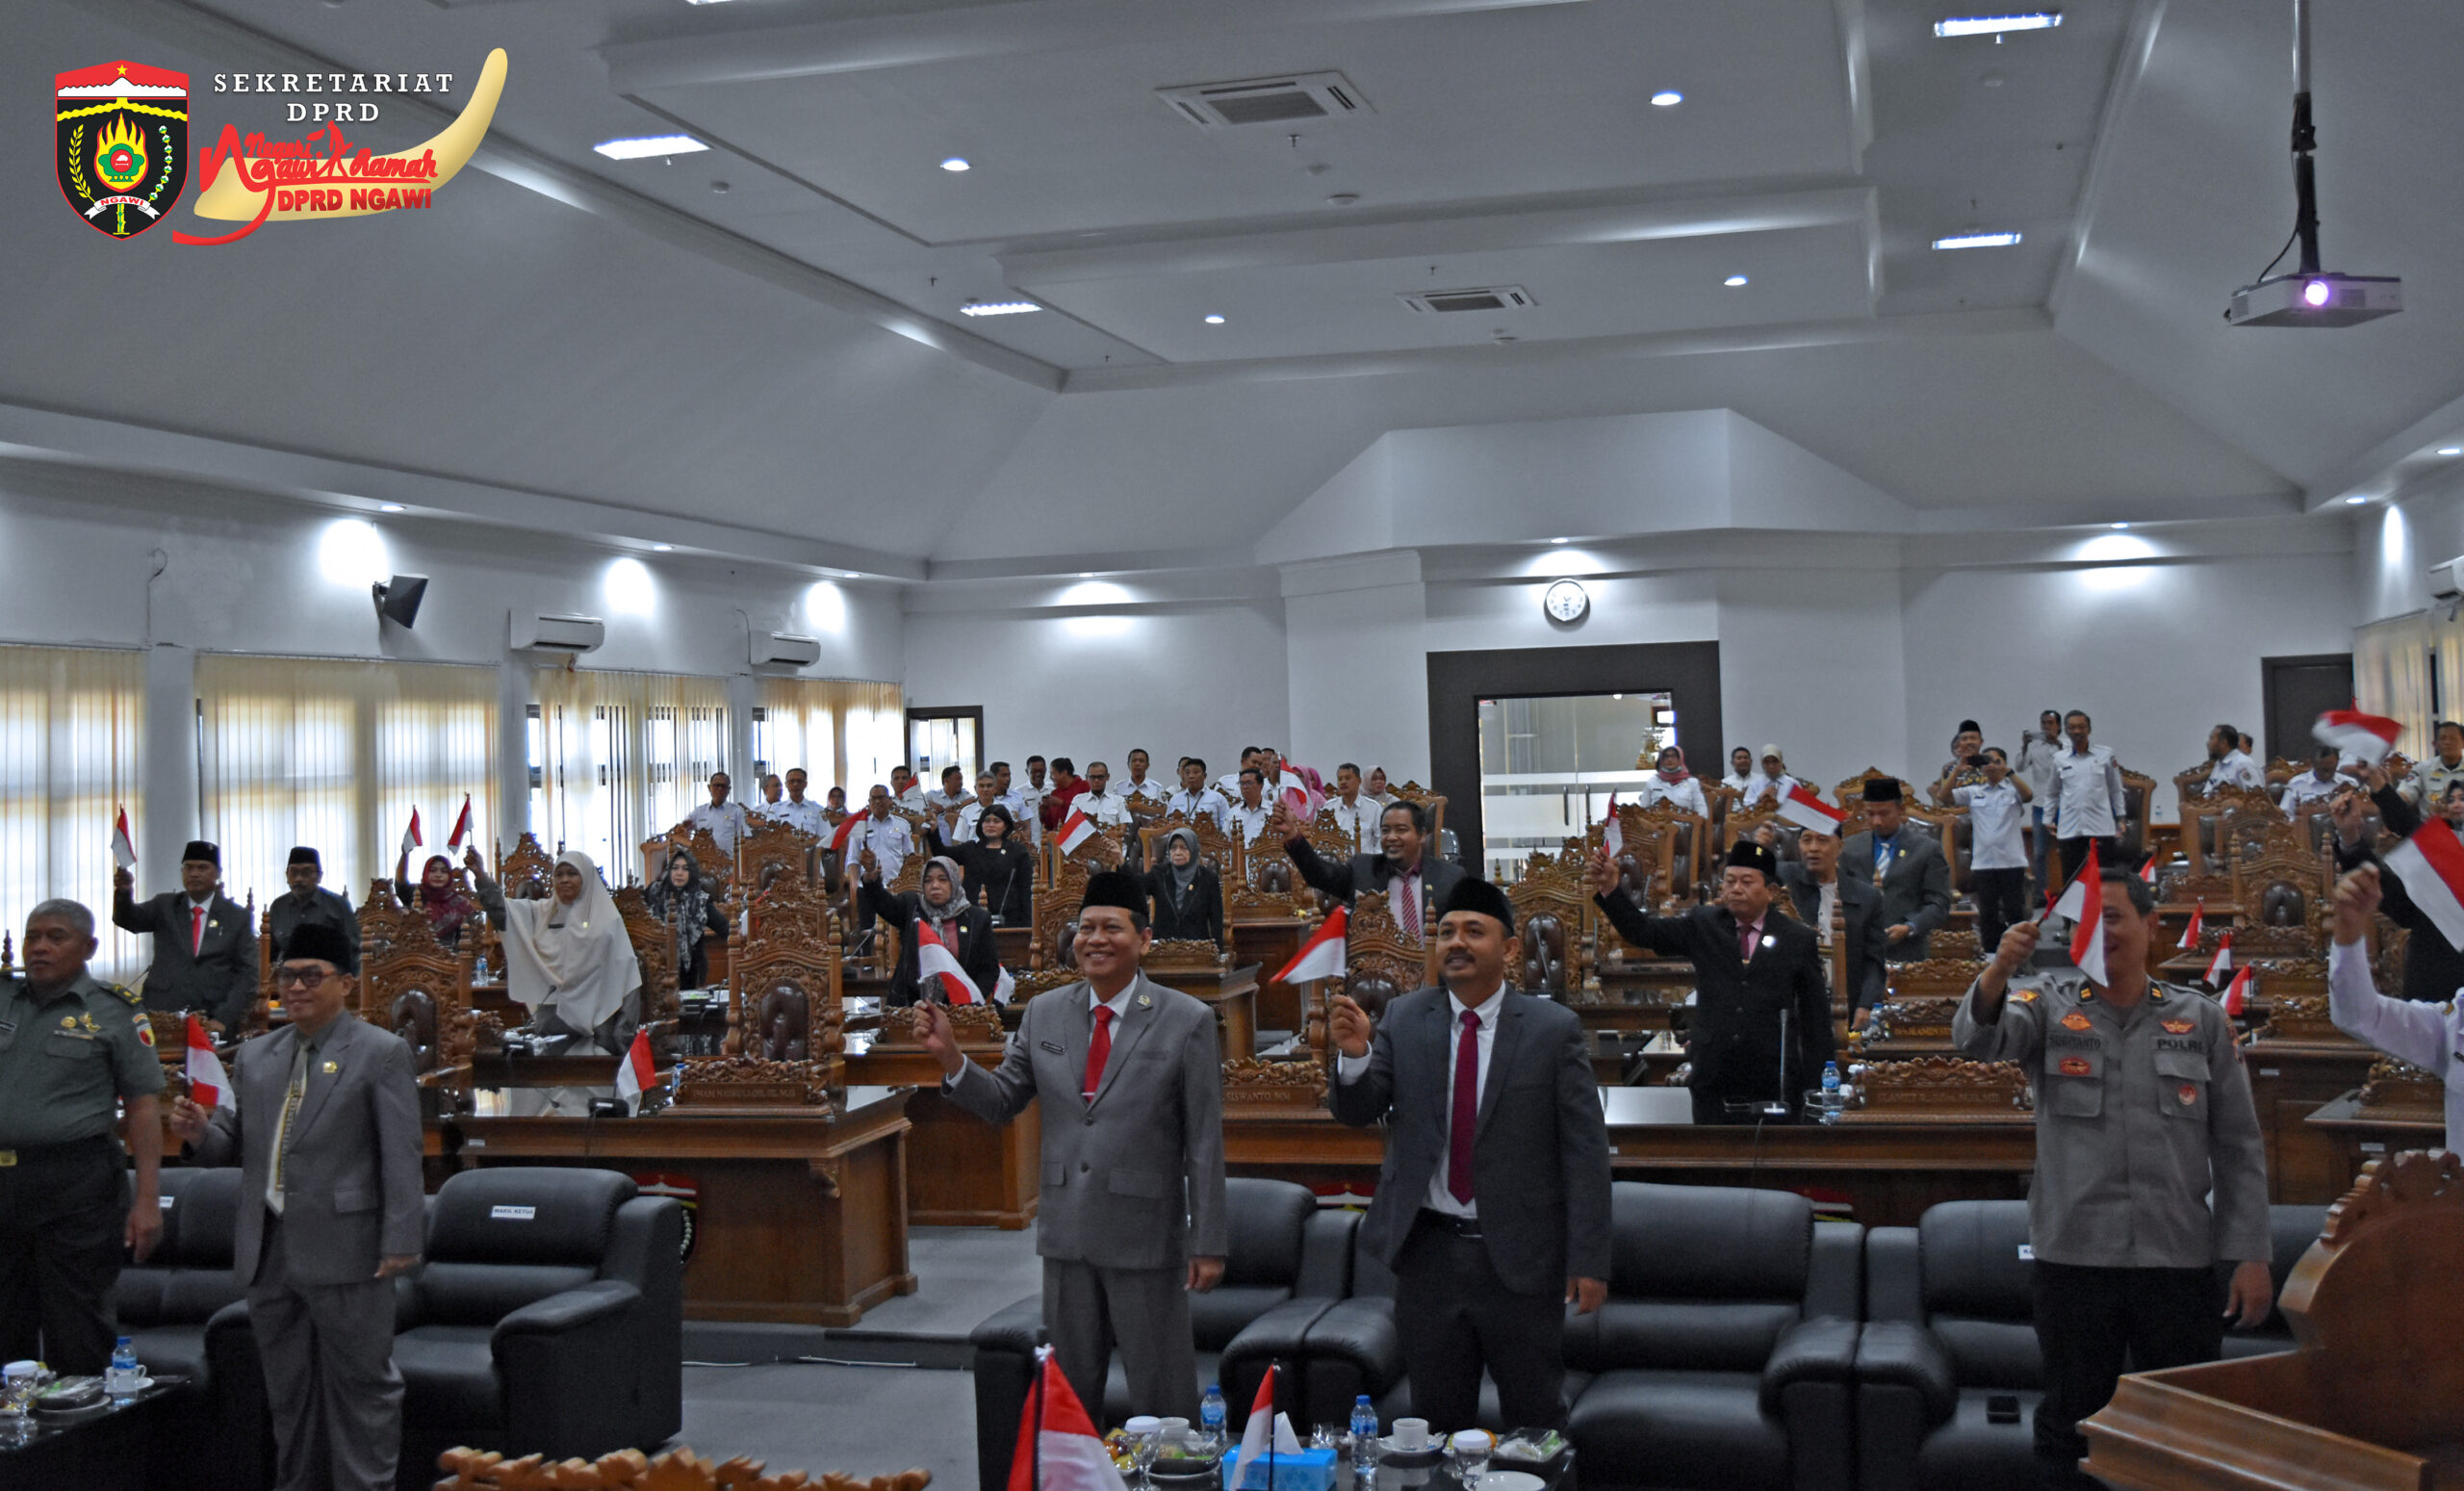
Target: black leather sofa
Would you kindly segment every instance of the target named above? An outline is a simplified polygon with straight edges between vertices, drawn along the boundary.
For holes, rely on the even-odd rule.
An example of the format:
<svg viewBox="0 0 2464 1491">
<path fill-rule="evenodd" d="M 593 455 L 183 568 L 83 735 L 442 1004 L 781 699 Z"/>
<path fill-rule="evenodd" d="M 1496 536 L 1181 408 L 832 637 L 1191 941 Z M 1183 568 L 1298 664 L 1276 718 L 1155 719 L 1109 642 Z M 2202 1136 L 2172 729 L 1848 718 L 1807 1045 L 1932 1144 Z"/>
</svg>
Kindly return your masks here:
<svg viewBox="0 0 2464 1491">
<path fill-rule="evenodd" d="M 2028 1241 L 2027 1204 L 2020 1201 L 1961 1201 L 1936 1205 L 1912 1228 L 1876 1228 L 1866 1236 L 1865 1262 L 1868 1321 L 1858 1347 L 1856 1405 L 1857 1482 L 1865 1491 L 1992 1491 L 2032 1482 L 2033 1414 L 2042 1395 L 2041 1363 L 2034 1332 L 2031 1266 L 2021 1249 Z M 2323 1206 L 2272 1207 L 2272 1275 L 2278 1292 L 2323 1223 Z M 2256 1330 L 2227 1332 L 2224 1353 L 2230 1358 L 2293 1349 L 2296 1344 L 2280 1314 Z M 2015 1396 L 2020 1408 L 2016 1423 L 1990 1423 L 1988 1402 L 1995 1396 Z"/>
<path fill-rule="evenodd" d="M 1352 1240 L 1358 1213 L 1320 1210 L 1314 1193 L 1290 1181 L 1236 1177 L 1226 1181 L 1228 1233 L 1225 1275 L 1215 1291 L 1192 1297 L 1192 1322 L 1201 1382 L 1219 1381 L 1229 1403 L 1232 1428 L 1238 1432 L 1270 1361 L 1295 1367 L 1294 1354 L 1311 1322 L 1351 1292 Z M 1005 1486 L 1030 1380 L 1032 1351 L 1043 1326 L 1040 1296 L 1020 1300 L 985 1320 L 972 1333 L 980 1485 Z M 1125 1379 L 1116 1359 L 1109 1375 L 1102 1406 L 1088 1405 L 1102 1427 L 1117 1426 L 1130 1415 Z"/>
<path fill-rule="evenodd" d="M 114 1295 L 119 1327 L 148 1371 L 176 1373 L 196 1381 L 200 1391 L 160 1439 L 179 1446 L 178 1473 L 204 1491 L 250 1491 L 270 1480 L 270 1439 L 263 1378 L 232 1270 L 241 1184 L 239 1170 L 167 1168 L 160 1175 L 163 1233 L 145 1263 L 123 1266 Z"/>
</svg>

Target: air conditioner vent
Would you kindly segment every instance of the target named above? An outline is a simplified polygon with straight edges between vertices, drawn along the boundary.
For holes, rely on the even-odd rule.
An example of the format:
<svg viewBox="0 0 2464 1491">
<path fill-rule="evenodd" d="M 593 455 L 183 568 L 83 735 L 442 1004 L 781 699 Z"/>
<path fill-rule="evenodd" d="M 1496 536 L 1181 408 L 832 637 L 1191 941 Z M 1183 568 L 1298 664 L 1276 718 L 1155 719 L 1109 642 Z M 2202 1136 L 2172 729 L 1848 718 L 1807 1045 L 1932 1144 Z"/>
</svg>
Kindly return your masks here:
<svg viewBox="0 0 2464 1491">
<path fill-rule="evenodd" d="M 1342 73 L 1329 71 L 1158 90 L 1159 96 L 1180 116 L 1209 130 L 1343 118 L 1374 111 Z"/>
<path fill-rule="evenodd" d="M 1399 297 L 1416 312 L 1439 314 L 1478 311 L 1519 310 L 1536 305 L 1536 299 L 1524 288 L 1509 286 L 1402 294 Z"/>
</svg>

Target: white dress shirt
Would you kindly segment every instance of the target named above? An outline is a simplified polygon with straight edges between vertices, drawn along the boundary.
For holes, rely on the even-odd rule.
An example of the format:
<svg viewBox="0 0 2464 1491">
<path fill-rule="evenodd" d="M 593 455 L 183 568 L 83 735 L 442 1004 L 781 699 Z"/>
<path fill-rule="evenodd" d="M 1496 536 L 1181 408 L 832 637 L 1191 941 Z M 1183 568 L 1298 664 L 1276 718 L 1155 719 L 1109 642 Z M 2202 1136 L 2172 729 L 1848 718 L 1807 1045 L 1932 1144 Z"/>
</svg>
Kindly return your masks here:
<svg viewBox="0 0 2464 1491">
<path fill-rule="evenodd" d="M 1752 772 L 1741 774 L 1732 772 L 1723 776 L 1720 785 L 1732 791 L 1742 794 L 1758 779 L 1758 773 Z"/>
<path fill-rule="evenodd" d="M 769 805 L 765 815 L 773 821 L 784 824 L 815 836 L 826 836 L 828 827 L 822 804 L 809 798 L 799 802 L 792 799 L 783 799 L 779 804 Z"/>
<path fill-rule="evenodd" d="M 715 806 L 706 801 L 696 806 L 687 818 L 694 827 L 707 831 L 723 853 L 732 857 L 739 840 L 749 826 L 749 815 L 741 802 L 731 800 Z M 706 873 L 714 868 L 706 866 Z"/>
<path fill-rule="evenodd" d="M 1328 800 L 1325 806 L 1345 832 L 1351 836 L 1357 852 L 1376 852 L 1384 808 L 1362 792 L 1355 803 L 1348 804 L 1339 796 Z"/>
<path fill-rule="evenodd" d="M 1708 807 L 1699 779 L 1690 776 L 1673 785 L 1655 774 L 1647 778 L 1635 793 L 1635 806 L 1647 809 L 1662 801 L 1668 802 L 1686 811 L 1702 816 L 1708 816 Z"/>
<path fill-rule="evenodd" d="M 851 865 L 858 862 L 861 850 L 869 847 L 876 857 L 885 888 L 897 878 L 905 858 L 915 851 L 913 834 L 910 823 L 894 814 L 885 819 L 874 819 L 868 813 L 860 825 L 851 832 L 846 850 L 847 861 Z"/>
<path fill-rule="evenodd" d="M 1040 820 L 1040 804 L 1049 791 L 1049 785 L 1039 786 L 1029 783 L 1014 784 L 1008 795 L 1019 816 L 1019 825 L 1032 844 L 1042 843 L 1042 826 Z"/>
<path fill-rule="evenodd" d="M 1119 794 L 1108 791 L 1099 795 L 1087 790 L 1072 801 L 1071 808 L 1099 827 L 1120 826 L 1128 821 L 1128 801 Z"/>
<path fill-rule="evenodd" d="M 2202 795 L 2212 795 L 2220 788 L 2227 786 L 2252 788 L 2264 786 L 2264 774 L 2248 756 L 2237 748 L 2227 752 L 2214 760 L 2202 789 Z"/>
<path fill-rule="evenodd" d="M 1832 945 L 1832 921 L 1838 900 L 1839 882 L 1835 873 L 1832 881 L 1818 884 L 1818 902 L 1815 923 L 1818 944 L 1826 948 Z"/>
<path fill-rule="evenodd" d="M 2376 991 L 2363 945 L 2336 943 L 2329 950 L 2330 1016 L 2339 1029 L 2393 1057 L 2440 1075 L 2444 1083 L 2446 1126 L 2450 1147 L 2464 1131 L 2464 1014 L 2455 1000 L 2436 1004 L 2391 997 Z"/>
<path fill-rule="evenodd" d="M 1168 803 L 1174 789 L 1169 784 L 1150 777 L 1142 782 L 1128 780 L 1117 781 L 1115 784 L 1123 799 L 1143 799 L 1160 807 Z"/>
<path fill-rule="evenodd" d="M 1478 1016 L 1475 1099 L 1476 1115 L 1484 1094 L 1504 989 L 1502 985 L 1477 1007 L 1469 1007 L 1450 991 L 1448 998 L 1450 1016 L 1447 1044 L 1445 1111 L 1450 1128 L 1463 1015 L 1468 1007 Z M 1477 1217 L 1477 1204 L 1457 1201 L 1450 1188 L 1450 1145 L 1432 1174 L 1422 1206 L 1458 1217 Z M 1352 1057 L 1339 1054 L 1337 1064 L 1338 1080 L 1348 1085 L 1356 1081 L 1371 1066 L 1373 1056 Z"/>
<path fill-rule="evenodd" d="M 1796 785 L 1796 779 L 1784 772 L 1776 778 L 1758 772 L 1747 777 L 1738 807 L 1747 810 L 1777 807 Z"/>
<path fill-rule="evenodd" d="M 2036 798 L 2041 800 L 2050 790 L 2057 758 L 2066 750 L 2066 742 L 2057 739 L 2049 740 L 2040 731 L 2029 733 L 2023 739 L 2018 757 L 2014 765 L 2014 773 L 2025 782 Z"/>
<path fill-rule="evenodd" d="M 2328 798 L 2337 787 L 2347 785 L 2358 787 L 2360 783 L 2340 771 L 2323 783 L 2313 771 L 2304 771 L 2292 779 L 2281 797 L 2280 808 L 2290 817 L 2299 805 Z"/>
<path fill-rule="evenodd" d="M 973 842 L 978 840 L 977 826 L 987 805 L 971 798 L 967 803 L 959 809 L 957 821 L 949 835 L 949 840 L 952 844 Z"/>
<path fill-rule="evenodd" d="M 1999 784 L 1980 784 L 1953 788 L 1951 799 L 1970 814 L 1971 870 L 2027 869 L 2028 865 L 2021 835 L 2021 821 L 2025 813 L 2016 785 L 2007 779 Z"/>
<path fill-rule="evenodd" d="M 1263 799 L 1255 809 L 1237 802 L 1229 804 L 1227 810 L 1227 832 L 1235 834 L 1244 845 L 1253 842 L 1264 830 L 1274 810 L 1270 801 Z"/>
<path fill-rule="evenodd" d="M 1232 831 L 1228 801 L 1212 787 L 1204 787 L 1194 793 L 1186 789 L 1175 791 L 1168 801 L 1168 810 L 1184 817 L 1194 823 L 1201 816 L 1212 817 L 1222 832 L 1229 835 Z"/>
<path fill-rule="evenodd" d="M 2092 742 L 2085 754 L 2066 749 L 2055 758 L 2053 780 L 2045 807 L 2048 821 L 2054 823 L 2057 838 L 2110 837 L 2118 833 L 2118 822 L 2124 815 L 2125 798 L 2118 767 L 2111 748 Z"/>
</svg>

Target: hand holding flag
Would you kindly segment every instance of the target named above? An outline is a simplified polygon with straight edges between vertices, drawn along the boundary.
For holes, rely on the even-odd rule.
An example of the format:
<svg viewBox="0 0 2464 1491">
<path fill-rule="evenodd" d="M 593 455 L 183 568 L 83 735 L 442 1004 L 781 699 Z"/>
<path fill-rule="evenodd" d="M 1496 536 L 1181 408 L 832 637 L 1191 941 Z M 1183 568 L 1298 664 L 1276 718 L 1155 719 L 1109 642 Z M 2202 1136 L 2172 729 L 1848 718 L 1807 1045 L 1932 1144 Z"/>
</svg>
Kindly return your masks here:
<svg viewBox="0 0 2464 1491">
<path fill-rule="evenodd" d="M 460 811 L 453 825 L 447 846 L 449 850 L 462 848 L 470 838 L 472 830 L 471 796 L 466 793 Z"/>
<path fill-rule="evenodd" d="M 189 1084 L 189 1097 L 200 1107 L 210 1110 L 224 1106 L 236 1114 L 236 1094 L 198 1016 L 192 1013 L 186 1015 L 185 1034 L 184 1074 Z"/>
<path fill-rule="evenodd" d="M 1845 810 L 1831 808 L 1801 784 L 1793 785 L 1780 803 L 1779 817 L 1807 830 L 1837 835 L 1844 824 Z"/>
<path fill-rule="evenodd" d="M 2325 711 L 2313 723 L 2313 738 L 2368 766 L 2377 766 L 2389 756 L 2401 733 L 2402 725 L 2395 719 L 2369 714 L 2354 708 Z"/>
<path fill-rule="evenodd" d="M 1305 940 L 1295 956 L 1274 976 L 1274 981 L 1290 985 L 1316 979 L 1343 976 L 1346 972 L 1346 940 L 1348 930 L 1348 909 L 1339 905 L 1331 911 L 1318 931 Z"/>
<path fill-rule="evenodd" d="M 419 811 L 416 805 L 412 810 L 408 825 L 400 842 L 400 855 L 406 861 L 414 850 L 424 846 Z"/>
<path fill-rule="evenodd" d="M 123 871 L 133 871 L 137 861 L 125 808 L 121 807 L 117 812 L 111 847 L 111 852 L 117 868 Z"/>
<path fill-rule="evenodd" d="M 2386 868 L 2398 876 L 2416 906 L 2453 946 L 2464 951 L 2464 844 L 2442 817 L 2427 817 L 2420 829 L 2383 858 Z"/>
<path fill-rule="evenodd" d="M 2048 910 L 2048 917 L 2069 917 L 2073 922 L 2069 945 L 2073 963 L 2099 988 L 2109 987 L 2102 939 L 2103 898 L 2095 841 L 2091 838 L 2080 872 L 2072 878 Z"/>
<path fill-rule="evenodd" d="M 936 932 L 930 921 L 920 916 L 911 925 L 916 941 L 918 980 L 939 979 L 945 990 L 947 1002 L 955 1007 L 982 1003 L 979 991 L 957 957 Z"/>
</svg>

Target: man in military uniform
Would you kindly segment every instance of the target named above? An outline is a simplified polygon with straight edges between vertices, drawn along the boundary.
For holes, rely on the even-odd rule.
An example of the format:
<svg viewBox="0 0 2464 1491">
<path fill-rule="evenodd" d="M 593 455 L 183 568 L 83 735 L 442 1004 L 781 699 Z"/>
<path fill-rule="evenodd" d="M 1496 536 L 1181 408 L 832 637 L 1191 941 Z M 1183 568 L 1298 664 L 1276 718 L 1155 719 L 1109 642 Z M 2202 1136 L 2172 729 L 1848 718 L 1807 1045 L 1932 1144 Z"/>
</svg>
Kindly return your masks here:
<svg viewBox="0 0 2464 1491">
<path fill-rule="evenodd" d="M 2271 1237 L 2262 1132 L 2230 1018 L 2218 1003 L 2187 986 L 2159 984 L 2146 977 L 2147 950 L 2158 926 L 2151 887 L 2123 870 L 2102 875 L 2100 937 L 2109 983 L 2098 985 L 2072 968 L 2038 973 L 2012 987 L 2037 949 L 2038 924 L 2024 921 L 2008 929 L 1991 962 L 1954 1014 L 1953 1042 L 1966 1058 L 2019 1063 L 2030 1071 L 2036 1096 L 2037 1161 L 2029 1206 L 2036 1322 L 2047 1387 L 2034 1423 L 2039 1474 L 2047 1487 L 2092 1487 L 2077 1466 L 2088 1446 L 2076 1426 L 2109 1402 L 2123 1366 L 2143 1372 L 2215 1359 L 2226 1318 L 2247 1329 L 2272 1313 Z M 2220 1259 L 2235 1265 L 2221 1299 L 2215 1273 Z"/>
<path fill-rule="evenodd" d="M 40 1358 L 63 1375 L 99 1374 L 107 1367 L 116 1333 L 112 1300 L 124 1245 L 142 1262 L 162 1233 L 158 1181 L 163 1133 L 157 1096 L 166 1085 L 147 1017 L 134 995 L 91 979 L 87 966 L 97 947 L 91 912 L 78 902 L 42 901 L 30 913 L 20 947 L 25 976 L 0 987 L 0 1359 Z M 115 1133 L 116 1099 L 126 1101 L 130 1148 L 136 1159 L 133 1203 L 123 1181 L 124 1152 Z"/>
<path fill-rule="evenodd" d="M 324 925 L 342 934 L 350 950 L 355 967 L 362 938 L 353 908 L 343 895 L 321 888 L 321 861 L 316 848 L 297 845 L 291 850 L 286 869 L 288 892 L 270 902 L 266 910 L 267 929 L 271 944 L 271 961 L 277 964 L 285 960 L 294 933 L 304 924 Z"/>
<path fill-rule="evenodd" d="M 182 889 L 137 902 L 132 874 L 125 868 L 116 870 L 113 921 L 120 930 L 153 937 L 151 964 L 142 985 L 147 1009 L 197 1013 L 213 1030 L 239 1029 L 247 1019 L 258 991 L 257 942 L 247 911 L 220 891 L 219 846 L 200 839 L 187 844 L 180 870 Z"/>
</svg>

